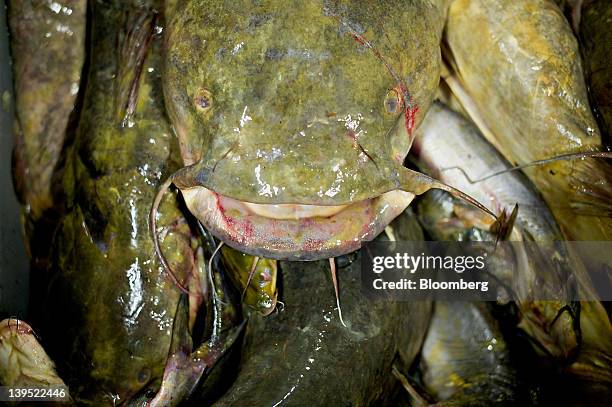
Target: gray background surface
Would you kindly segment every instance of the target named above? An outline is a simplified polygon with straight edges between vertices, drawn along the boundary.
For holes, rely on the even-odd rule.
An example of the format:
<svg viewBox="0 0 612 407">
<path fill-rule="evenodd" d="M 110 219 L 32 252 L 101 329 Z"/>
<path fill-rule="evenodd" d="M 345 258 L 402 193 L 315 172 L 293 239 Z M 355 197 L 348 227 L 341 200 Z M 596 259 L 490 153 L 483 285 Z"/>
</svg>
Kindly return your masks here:
<svg viewBox="0 0 612 407">
<path fill-rule="evenodd" d="M 10 316 L 25 318 L 27 309 L 29 278 L 29 267 L 24 247 L 19 216 L 19 205 L 16 199 L 12 183 L 11 168 L 11 154 L 13 143 L 12 127 L 13 113 L 11 69 L 9 56 L 8 33 L 6 19 L 6 8 L 3 1 L 0 5 L 0 135 L 0 261 L 0 319 Z M 8 105 L 2 102 L 10 96 L 10 101 Z"/>
</svg>

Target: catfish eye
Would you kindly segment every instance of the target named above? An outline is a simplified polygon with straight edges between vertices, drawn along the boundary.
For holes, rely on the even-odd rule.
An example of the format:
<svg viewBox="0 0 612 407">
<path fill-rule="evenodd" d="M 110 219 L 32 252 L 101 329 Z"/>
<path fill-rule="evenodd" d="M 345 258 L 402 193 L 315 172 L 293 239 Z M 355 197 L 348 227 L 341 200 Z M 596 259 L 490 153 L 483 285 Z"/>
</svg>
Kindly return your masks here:
<svg viewBox="0 0 612 407">
<path fill-rule="evenodd" d="M 199 93 L 195 96 L 194 101 L 197 110 L 204 112 L 208 111 L 212 105 L 212 94 L 207 90 L 203 89 L 198 92 Z"/>
<path fill-rule="evenodd" d="M 385 97 L 384 101 L 384 105 L 385 111 L 389 114 L 396 114 L 400 112 L 402 108 L 401 104 L 401 100 L 399 95 L 396 90 L 392 89 L 393 90 L 388 91 Z"/>
</svg>

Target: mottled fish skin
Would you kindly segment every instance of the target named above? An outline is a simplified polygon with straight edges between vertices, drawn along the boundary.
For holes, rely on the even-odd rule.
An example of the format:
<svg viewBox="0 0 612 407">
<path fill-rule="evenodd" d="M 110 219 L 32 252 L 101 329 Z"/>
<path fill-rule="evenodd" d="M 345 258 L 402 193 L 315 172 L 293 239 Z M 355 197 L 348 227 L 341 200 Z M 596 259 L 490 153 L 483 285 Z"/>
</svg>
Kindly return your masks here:
<svg viewBox="0 0 612 407">
<path fill-rule="evenodd" d="M 373 300 L 363 296 L 360 279 L 360 251 L 336 259 L 339 266 L 340 301 L 346 328 L 340 323 L 335 305 L 334 293 L 327 261 L 309 262 L 280 262 L 279 267 L 282 281 L 281 298 L 285 306 L 266 317 L 253 313 L 247 324 L 238 377 L 230 389 L 215 405 L 272 405 L 279 403 L 292 406 L 313 405 L 344 405 L 367 406 L 391 394 L 389 390 L 398 384 L 390 373 L 395 353 L 399 352 L 401 361 L 408 366 L 413 362 L 420 349 L 428 325 L 432 302 L 395 302 L 383 299 Z M 417 230 L 422 239 L 422 231 L 418 227 L 410 230 Z M 403 233 L 403 239 L 410 239 Z"/>
<path fill-rule="evenodd" d="M 252 255 L 281 260 L 315 260 L 342 255 L 357 249 L 360 242 L 374 238 L 386 225 L 409 205 L 414 193 L 433 184 L 400 167 L 412 141 L 412 134 L 430 105 L 440 77 L 440 41 L 444 20 L 444 1 L 431 2 L 424 0 L 384 3 L 337 1 L 260 2 L 191 0 L 180 3 L 181 12 L 173 12 L 165 45 L 164 93 L 167 111 L 180 142 L 185 167 L 168 181 L 181 190 L 188 208 L 214 235 L 233 248 Z M 317 212 L 324 206 L 335 211 L 333 215 L 303 215 L 280 219 L 258 212 L 253 204 L 315 205 Z M 177 4 L 169 4 L 169 10 L 178 10 Z"/>
<path fill-rule="evenodd" d="M 44 331 L 45 340 L 53 345 L 53 355 L 77 402 L 84 405 L 111 405 L 127 400 L 144 387 L 161 380 L 170 344 L 173 320 L 180 292 L 174 285 L 155 256 L 148 223 L 149 210 L 161 178 L 179 167 L 178 148 L 164 113 L 160 74 L 161 39 L 158 33 L 164 19 L 155 13 L 152 4 L 128 2 L 92 2 L 91 63 L 81 120 L 74 146 L 68 153 L 68 167 L 62 180 L 68 196 L 68 211 L 62 221 L 55 240 L 52 281 L 47 294 L 45 310 L 48 325 Z M 178 207 L 176 195 L 168 194 L 162 203 L 159 220 L 166 226 L 158 231 L 163 237 L 162 248 L 179 280 L 186 286 L 195 289 L 199 287 L 192 232 Z"/>
<path fill-rule="evenodd" d="M 439 406 L 459 406 L 516 405 L 520 402 L 525 402 L 526 388 L 521 385 L 520 379 L 510 351 L 498 323 L 488 309 L 486 303 L 456 302 L 437 301 L 434 306 L 434 311 L 427 335 L 424 342 L 419 364 L 423 385 L 428 394 L 434 398 Z"/>
<path fill-rule="evenodd" d="M 423 171 L 434 175 L 450 185 L 460 188 L 483 202 L 496 213 L 511 212 L 516 204 L 520 205 L 513 230 L 508 239 L 514 241 L 532 241 L 544 243 L 563 240 L 562 234 L 546 204 L 527 178 L 521 172 L 511 172 L 480 182 L 471 182 L 486 175 L 511 168 L 509 164 L 482 136 L 476 127 L 469 121 L 440 103 L 435 103 L 416 134 L 413 150 Z M 514 291 L 512 295 L 521 312 L 521 326 L 554 357 L 564 360 L 575 354 L 579 340 L 575 331 L 572 317 L 566 313 L 559 317 L 556 324 L 552 325 L 561 309 L 573 303 L 572 291 L 568 290 L 571 281 L 583 276 L 584 269 L 575 267 L 570 261 L 567 248 L 563 246 L 544 251 L 529 251 L 529 256 L 560 259 L 549 269 L 557 271 L 556 275 L 546 278 L 538 274 L 537 266 L 521 267 L 518 275 L 508 275 L 505 266 L 497 267 L 493 271 L 498 278 Z M 464 206 L 448 196 L 442 198 L 436 192 L 419 203 L 419 212 L 429 233 L 437 240 L 495 240 L 494 234 L 488 232 L 493 223 L 480 213 Z M 558 301 L 539 301 L 555 297 Z M 543 281 L 551 282 L 546 284 L 535 283 Z"/>
<path fill-rule="evenodd" d="M 415 129 L 430 105 L 439 80 L 440 60 L 439 44 L 443 22 L 443 12 L 428 1 L 374 3 L 367 1 L 264 2 L 194 0 L 183 2 L 181 13 L 176 13 L 168 28 L 164 82 L 167 109 L 179 139 L 186 164 L 198 163 L 191 173 L 215 167 L 205 185 L 219 194 L 248 202 L 267 203 L 342 204 L 380 195 L 389 183 L 388 176 L 407 153 L 411 142 L 405 126 Z M 410 109 L 386 113 L 385 102 L 389 91 L 399 86 L 398 81 L 402 82 L 411 96 Z M 195 187 L 203 179 L 197 177 L 188 179 Z"/>
<path fill-rule="evenodd" d="M 10 30 L 11 52 L 15 93 L 15 146 L 13 158 L 13 168 L 15 188 L 28 220 L 35 221 L 54 205 L 53 190 L 53 175 L 57 168 L 61 153 L 65 143 L 71 114 L 75 106 L 85 57 L 86 0 L 12 0 L 8 2 L 8 18 Z M 29 229 L 26 224 L 26 232 L 31 233 Z"/>
<path fill-rule="evenodd" d="M 519 205 L 513 233 L 508 239 L 541 242 L 559 241 L 564 240 L 548 207 L 528 180 L 521 172 L 513 171 L 476 183 L 470 182 L 511 167 L 468 120 L 437 102 L 429 112 L 416 136 L 413 151 L 419 160 L 423 170 L 437 176 L 444 182 L 462 189 L 497 211 L 511 210 L 515 203 Z M 549 351 L 549 356 L 554 356 L 569 380 L 573 380 L 586 388 L 597 387 L 596 382 L 603 383 L 600 387 L 605 387 L 612 383 L 609 372 L 612 350 L 612 329 L 605 310 L 598 301 L 571 301 L 571 292 L 567 292 L 567 301 L 527 301 L 532 298 L 546 295 L 541 284 L 536 285 L 527 274 L 519 281 L 531 284 L 518 291 L 518 305 L 524 318 L 518 326 Z M 463 206 L 445 193 L 436 192 L 427 196 L 416 206 L 427 230 L 437 240 L 492 240 L 496 238 L 488 232 L 490 224 L 482 221 L 481 214 Z M 561 252 L 549 254 L 551 258 L 559 258 L 559 279 L 565 283 L 558 286 L 559 292 L 574 285 L 581 298 L 596 299 L 597 294 L 580 261 L 570 247 L 559 243 L 556 247 Z M 573 317 L 567 312 L 557 315 L 566 304 L 579 311 Z M 579 332 L 574 324 L 579 317 Z M 520 297 L 525 297 L 525 302 L 521 304 Z"/>
<path fill-rule="evenodd" d="M 605 0 L 583 0 L 580 15 L 579 37 L 581 45 L 581 50 L 584 60 L 586 78 L 589 85 L 589 92 L 605 143 L 610 146 L 612 134 L 612 67 L 609 62 L 609 57 L 612 53 L 612 33 L 611 29 L 612 13 L 612 2 Z"/>
<path fill-rule="evenodd" d="M 450 6 L 446 35 L 457 76 L 489 131 L 484 134 L 511 163 L 523 164 L 569 152 L 588 151 L 601 148 L 601 138 L 589 105 L 581 60 L 576 39 L 567 21 L 555 3 L 548 0 L 456 0 Z M 529 168 L 525 172 L 545 198 L 566 236 L 572 240 L 612 240 L 612 221 L 610 207 L 612 200 L 612 166 L 605 160 L 582 160 L 558 161 L 548 165 Z"/>
</svg>

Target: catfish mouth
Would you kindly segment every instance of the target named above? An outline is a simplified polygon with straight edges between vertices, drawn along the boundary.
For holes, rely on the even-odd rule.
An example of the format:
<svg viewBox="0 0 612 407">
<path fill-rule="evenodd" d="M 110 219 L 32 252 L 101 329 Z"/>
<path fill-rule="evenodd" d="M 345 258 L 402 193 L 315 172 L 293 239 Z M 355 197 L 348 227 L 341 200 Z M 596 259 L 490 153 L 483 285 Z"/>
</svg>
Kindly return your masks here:
<svg viewBox="0 0 612 407">
<path fill-rule="evenodd" d="M 397 216 L 406 209 L 414 197 L 412 193 L 399 190 L 393 190 L 376 197 L 343 205 L 277 204 L 256 204 L 224 196 L 202 186 L 183 189 L 182 193 L 189 209 L 214 235 L 233 248 L 252 255 L 281 260 L 318 260 L 342 255 L 361 248 L 361 242 L 373 239 Z"/>
</svg>

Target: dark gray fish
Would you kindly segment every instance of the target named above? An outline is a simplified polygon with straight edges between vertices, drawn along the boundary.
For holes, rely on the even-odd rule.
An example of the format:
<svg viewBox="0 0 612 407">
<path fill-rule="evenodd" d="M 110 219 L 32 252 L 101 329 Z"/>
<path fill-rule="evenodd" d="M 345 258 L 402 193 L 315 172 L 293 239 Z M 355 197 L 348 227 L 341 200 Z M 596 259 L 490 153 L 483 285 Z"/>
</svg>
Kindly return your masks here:
<svg viewBox="0 0 612 407">
<path fill-rule="evenodd" d="M 307 262 L 280 262 L 281 300 L 284 304 L 279 311 L 264 317 L 255 313 L 247 324 L 238 376 L 232 387 L 215 405 L 344 405 L 365 406 L 389 396 L 391 390 L 398 384 L 391 374 L 391 366 L 398 353 L 402 365 L 409 366 L 418 354 L 428 325 L 431 308 L 430 302 L 397 302 L 369 299 L 361 292 L 360 259 L 364 252 L 357 252 L 337 259 L 341 306 L 346 327 L 339 320 L 327 261 Z M 394 222 L 396 234 L 400 233 L 399 224 Z"/>
<path fill-rule="evenodd" d="M 508 239 L 512 241 L 537 242 L 541 250 L 529 251 L 523 273 L 517 276 L 504 274 L 504 268 L 498 268 L 497 278 L 513 283 L 514 295 L 520 314 L 519 326 L 533 341 L 537 349 L 544 350 L 544 356 L 551 357 L 570 379 L 585 385 L 603 383 L 604 388 L 612 383 L 610 374 L 612 341 L 612 329 L 605 310 L 599 301 L 574 301 L 577 292 L 580 299 L 596 299 L 597 295 L 583 266 L 570 247 L 566 245 L 549 209 L 526 177 L 520 171 L 513 171 L 480 181 L 475 181 L 511 167 L 469 121 L 440 104 L 434 104 L 416 137 L 413 149 L 425 169 L 450 185 L 462 189 L 497 212 L 506 211 L 518 204 L 518 211 L 513 230 Z M 418 204 L 418 212 L 428 232 L 436 239 L 449 240 L 495 240 L 490 231 L 491 223 L 479 213 L 463 206 L 453 198 L 443 193 L 436 193 L 429 196 Z M 541 273 L 538 264 L 555 264 L 555 273 Z M 555 245 L 548 247 L 545 242 L 558 241 Z M 552 296 L 559 299 L 555 301 L 542 300 Z"/>
<path fill-rule="evenodd" d="M 425 390 L 441 405 L 471 406 L 506 405 L 516 405 L 521 399 L 521 384 L 508 347 L 504 339 L 498 323 L 491 314 L 485 303 L 457 302 L 437 301 L 434 307 L 434 312 L 423 347 L 419 367 Z"/>
<path fill-rule="evenodd" d="M 590 99 L 601 130 L 604 143 L 610 146 L 612 134 L 612 68 L 609 58 L 612 53 L 612 3 L 608 0 L 583 0 L 581 7 L 577 7 L 580 11 L 579 36 L 584 63 L 587 82 L 589 86 Z"/>
</svg>

